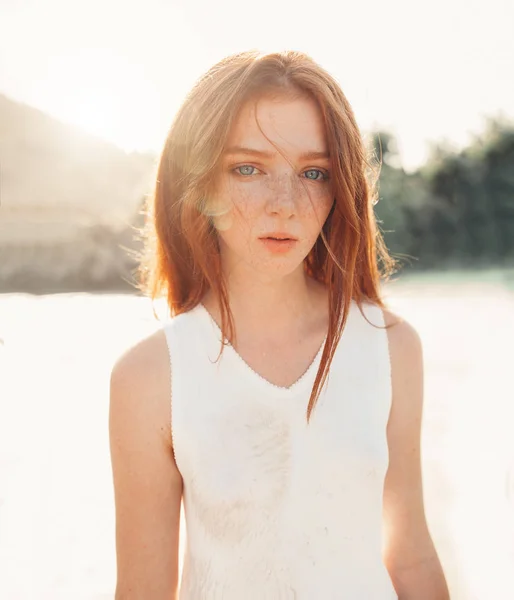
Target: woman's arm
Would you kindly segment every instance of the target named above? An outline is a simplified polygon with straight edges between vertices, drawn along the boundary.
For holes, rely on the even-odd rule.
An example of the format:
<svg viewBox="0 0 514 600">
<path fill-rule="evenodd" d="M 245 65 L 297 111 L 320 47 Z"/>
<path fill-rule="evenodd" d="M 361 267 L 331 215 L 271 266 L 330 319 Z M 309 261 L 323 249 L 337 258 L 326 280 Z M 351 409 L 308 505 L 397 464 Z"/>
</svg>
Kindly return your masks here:
<svg viewBox="0 0 514 600">
<path fill-rule="evenodd" d="M 116 600 L 173 600 L 177 597 L 180 508 L 182 493 L 182 480 L 173 457 L 170 420 L 170 363 L 164 334 L 161 329 L 129 349 L 118 359 L 111 372 L 110 395 L 109 432 L 115 499 L 117 575 Z"/>
<path fill-rule="evenodd" d="M 420 448 L 423 399 L 423 354 L 421 341 L 417 332 L 408 322 L 402 320 L 385 310 L 386 324 L 395 323 L 388 331 L 389 347 L 391 359 L 393 398 L 387 433 L 389 449 L 389 466 L 384 487 L 384 524 L 385 534 L 384 561 L 388 569 L 400 600 L 448 600 L 449 594 L 443 571 L 427 526 L 424 508 Z"/>
</svg>

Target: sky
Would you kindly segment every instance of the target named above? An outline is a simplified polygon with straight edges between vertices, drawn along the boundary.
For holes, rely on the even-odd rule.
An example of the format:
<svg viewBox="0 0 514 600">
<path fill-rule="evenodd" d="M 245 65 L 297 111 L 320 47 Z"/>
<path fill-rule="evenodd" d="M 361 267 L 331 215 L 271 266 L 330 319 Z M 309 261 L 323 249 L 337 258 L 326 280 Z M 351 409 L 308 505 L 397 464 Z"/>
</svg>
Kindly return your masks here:
<svg viewBox="0 0 514 600">
<path fill-rule="evenodd" d="M 428 158 L 430 145 L 444 140 L 458 149 L 483 131 L 486 116 L 503 116 L 514 120 L 514 2 L 510 0 L 433 0 L 419 4 L 410 0 L 369 0 L 365 2 L 285 0 L 262 0 L 255 2 L 203 0 L 122 0 L 0 0 L 0 93 L 42 109 L 63 121 L 76 124 L 128 150 L 159 152 L 174 115 L 194 81 L 213 64 L 230 53 L 251 49 L 266 51 L 293 49 L 306 52 L 336 77 L 351 104 L 363 134 L 379 127 L 395 134 L 403 166 L 411 171 Z"/>
</svg>

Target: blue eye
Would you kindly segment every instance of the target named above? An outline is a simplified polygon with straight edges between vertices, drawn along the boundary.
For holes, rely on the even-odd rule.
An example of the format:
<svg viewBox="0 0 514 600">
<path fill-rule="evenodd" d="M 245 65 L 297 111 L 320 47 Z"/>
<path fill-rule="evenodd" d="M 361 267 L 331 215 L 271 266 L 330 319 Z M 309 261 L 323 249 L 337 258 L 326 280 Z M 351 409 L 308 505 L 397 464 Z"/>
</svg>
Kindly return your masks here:
<svg viewBox="0 0 514 600">
<path fill-rule="evenodd" d="M 238 167 L 236 167 L 235 171 L 239 174 L 245 176 L 250 176 L 255 174 L 257 170 L 256 168 L 250 165 L 242 165 Z"/>
<path fill-rule="evenodd" d="M 328 174 L 318 169 L 310 169 L 306 171 L 305 170 L 304 174 L 306 178 L 315 181 L 323 181 L 328 179 Z"/>
</svg>

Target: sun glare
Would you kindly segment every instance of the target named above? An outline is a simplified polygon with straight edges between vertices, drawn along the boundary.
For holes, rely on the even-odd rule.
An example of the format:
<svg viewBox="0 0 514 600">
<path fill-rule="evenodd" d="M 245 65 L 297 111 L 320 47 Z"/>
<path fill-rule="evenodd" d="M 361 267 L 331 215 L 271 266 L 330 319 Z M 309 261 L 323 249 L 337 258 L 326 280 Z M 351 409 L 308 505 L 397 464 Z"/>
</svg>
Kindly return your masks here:
<svg viewBox="0 0 514 600">
<path fill-rule="evenodd" d="M 158 94 L 145 76 L 142 68 L 137 64 L 104 50 L 100 52 L 85 52 L 60 58 L 51 65 L 50 73 L 51 81 L 45 101 L 45 108 L 59 119 L 78 126 L 87 132 L 114 143 L 128 151 L 154 149 L 159 142 L 158 137 L 162 126 L 159 122 L 160 115 Z"/>
<path fill-rule="evenodd" d="M 111 91 L 98 89 L 99 90 L 91 90 L 81 95 L 80 99 L 70 108 L 69 118 L 79 126 L 90 133 L 103 137 L 109 137 L 112 129 L 117 119 L 115 94 Z"/>
</svg>

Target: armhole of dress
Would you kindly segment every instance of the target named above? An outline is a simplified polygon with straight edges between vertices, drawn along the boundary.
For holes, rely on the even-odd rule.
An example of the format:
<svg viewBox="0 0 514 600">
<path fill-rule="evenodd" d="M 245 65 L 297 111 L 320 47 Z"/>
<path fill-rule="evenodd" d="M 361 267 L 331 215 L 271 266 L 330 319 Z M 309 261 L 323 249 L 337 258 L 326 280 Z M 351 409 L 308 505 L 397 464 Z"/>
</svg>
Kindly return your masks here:
<svg viewBox="0 0 514 600">
<path fill-rule="evenodd" d="M 384 311 L 381 307 L 377 307 L 379 311 L 384 334 L 385 338 L 385 351 L 384 353 L 386 361 L 387 378 L 388 386 L 388 396 L 389 400 L 388 413 L 388 423 L 391 412 L 393 399 L 392 364 L 388 328 L 386 328 L 386 320 L 385 316 Z"/>
<path fill-rule="evenodd" d="M 390 462 L 390 450 L 387 429 L 390 421 L 393 404 L 392 366 L 388 329 L 386 327 L 386 319 L 383 308 L 379 306 L 375 306 L 377 313 L 380 327 L 380 332 L 382 335 L 380 355 L 385 362 L 385 379 L 387 387 L 387 404 L 384 411 L 385 428 L 383 433 L 385 441 L 385 451 L 387 455 L 387 462 L 386 475 L 389 468 Z M 385 474 L 384 476 L 384 485 L 382 493 L 384 495 L 385 485 Z M 395 600 L 398 597 L 394 596 Z"/>
<path fill-rule="evenodd" d="M 173 423 L 173 395 L 172 391 L 173 385 L 173 355 L 170 326 L 170 322 L 163 324 L 162 330 L 165 336 L 166 344 L 168 352 L 168 357 L 170 369 L 169 384 L 168 399 L 170 410 L 170 419 L 168 425 L 170 429 L 173 456 L 177 467 L 178 468 L 175 449 L 175 441 Z"/>
</svg>

